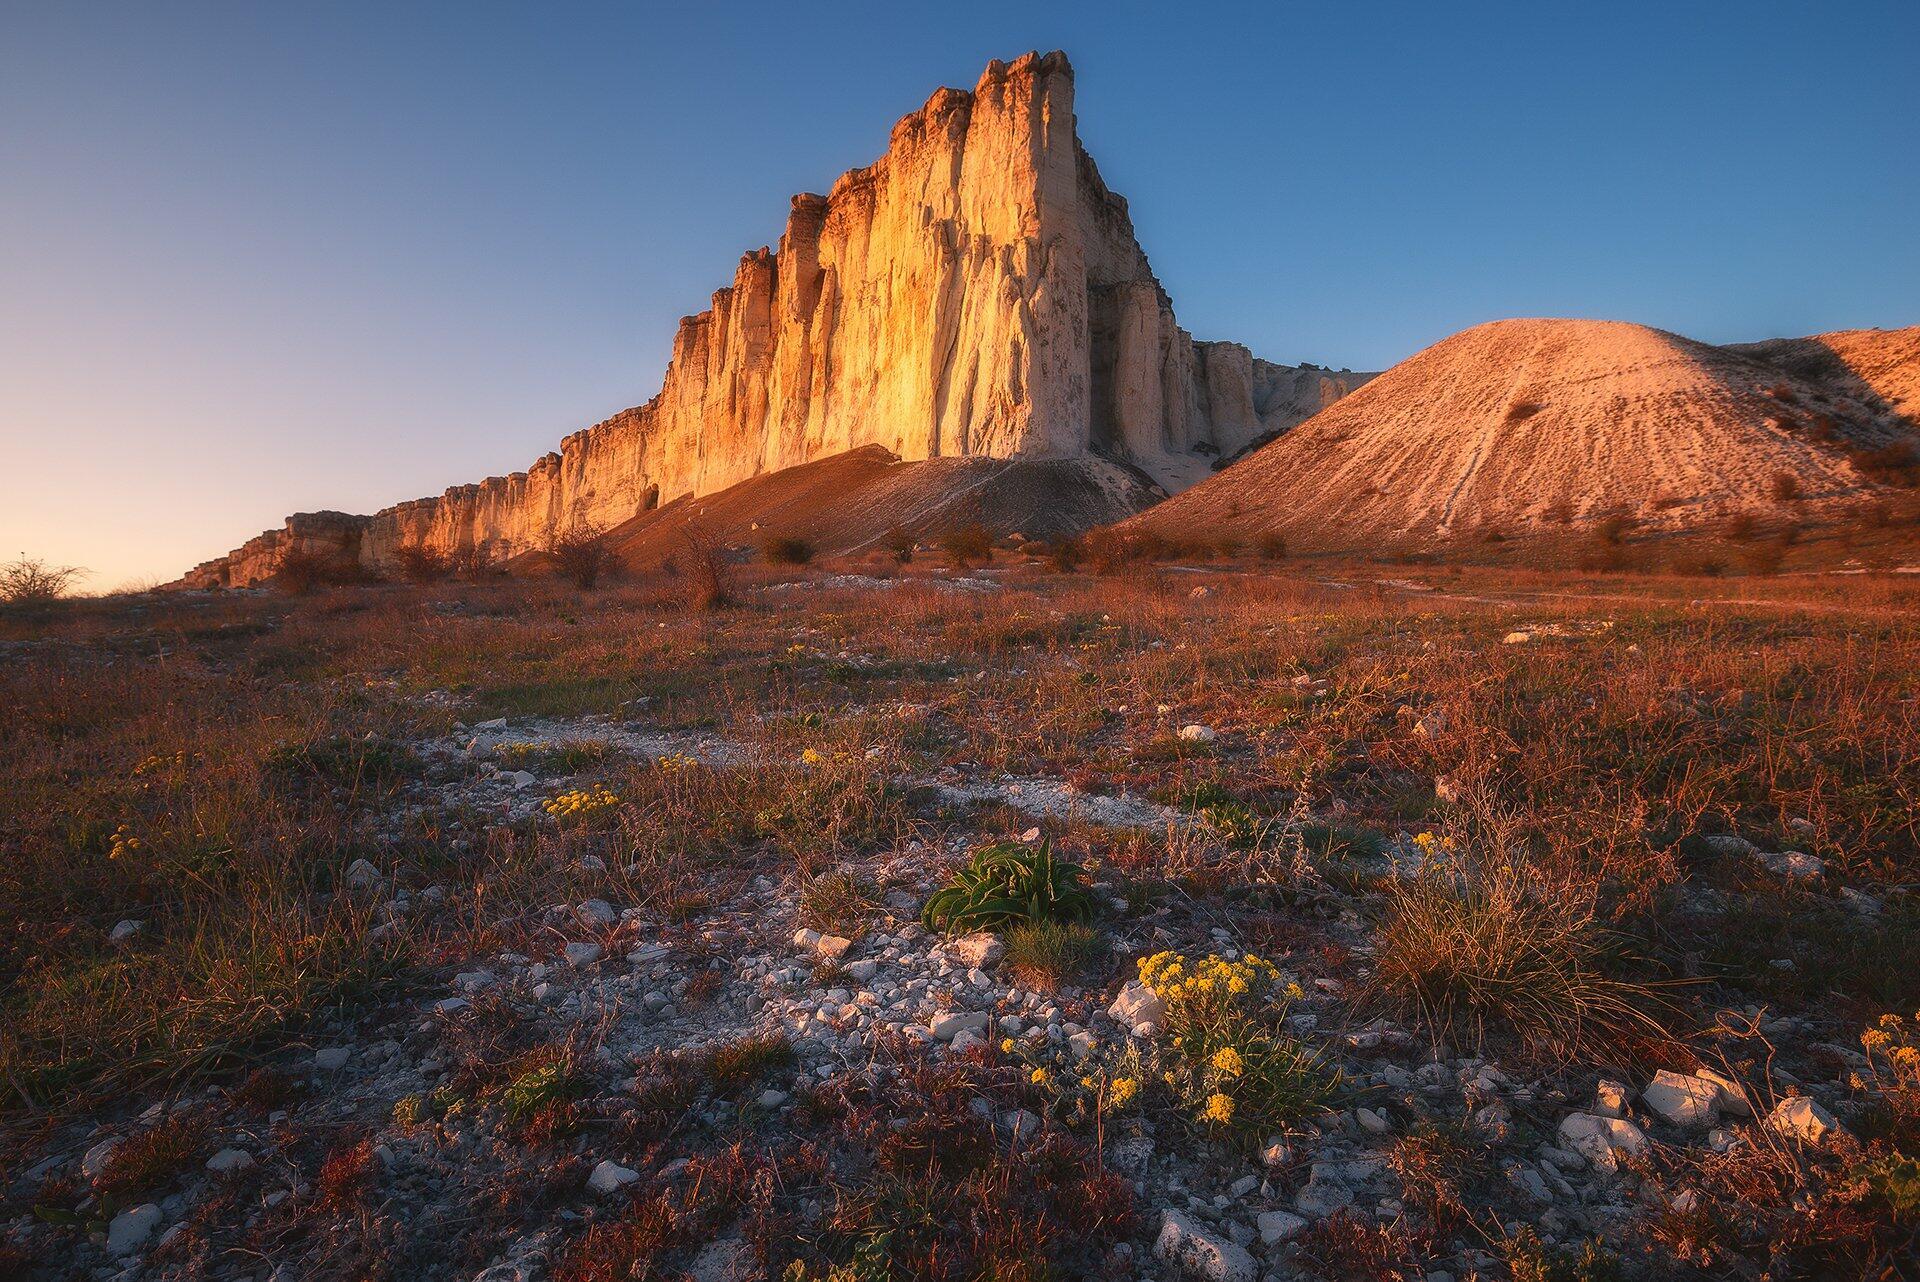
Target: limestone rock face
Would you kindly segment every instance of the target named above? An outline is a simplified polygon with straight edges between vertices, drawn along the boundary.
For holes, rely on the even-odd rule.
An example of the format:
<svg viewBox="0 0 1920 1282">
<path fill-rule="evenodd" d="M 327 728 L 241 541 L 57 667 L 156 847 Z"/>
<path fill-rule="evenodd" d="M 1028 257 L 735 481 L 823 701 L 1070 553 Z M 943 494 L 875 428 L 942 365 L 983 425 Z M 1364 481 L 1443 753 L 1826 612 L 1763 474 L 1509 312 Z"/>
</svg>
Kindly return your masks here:
<svg viewBox="0 0 1920 1282">
<path fill-rule="evenodd" d="M 349 519 L 337 513 L 297 517 L 183 580 L 184 586 L 242 586 L 269 576 L 287 551 L 315 538 L 323 515 L 327 539 L 375 570 L 391 562 L 398 548 L 495 561 L 539 546 L 555 528 L 581 521 L 612 526 L 682 496 L 709 495 L 753 476 L 876 444 L 903 460 L 962 457 L 1059 460 L 1099 455 L 1142 470 L 1164 489 L 1178 490 L 1206 475 L 1219 458 L 1293 425 L 1359 379 L 1255 361 L 1244 346 L 1196 342 L 1180 326 L 1133 233 L 1125 201 L 1108 190 L 1076 137 L 1073 71 L 1062 53 L 991 63 L 971 92 L 943 88 L 892 130 L 888 150 L 874 165 L 844 173 L 827 194 L 795 196 L 778 246 L 747 253 L 708 311 L 681 320 L 661 392 L 646 403 L 565 439 L 526 471 Z"/>
</svg>

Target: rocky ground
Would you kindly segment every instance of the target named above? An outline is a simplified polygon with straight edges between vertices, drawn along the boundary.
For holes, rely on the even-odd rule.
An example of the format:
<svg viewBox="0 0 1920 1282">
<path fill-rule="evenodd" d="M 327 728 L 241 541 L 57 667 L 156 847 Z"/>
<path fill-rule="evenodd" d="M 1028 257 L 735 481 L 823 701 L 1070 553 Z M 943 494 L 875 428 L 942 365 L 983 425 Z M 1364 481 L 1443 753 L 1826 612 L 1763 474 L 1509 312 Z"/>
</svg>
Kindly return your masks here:
<svg viewBox="0 0 1920 1282">
<path fill-rule="evenodd" d="M 1633 934 L 1647 1025 L 1577 1007 L 1573 1031 L 1444 1020 L 1385 981 L 1405 969 L 1406 888 L 1457 860 L 1506 758 L 1466 747 L 1475 712 L 1420 679 L 1374 682 L 1468 647 L 1483 678 L 1527 684 L 1525 650 L 1560 646 L 1566 672 L 1683 653 L 1693 687 L 1659 689 L 1657 716 L 1750 734 L 1778 705 L 1726 711 L 1735 676 L 1704 661 L 1684 622 L 1469 606 L 1409 630 L 1385 588 L 1358 612 L 1330 588 L 1279 602 L 1176 577 L 1102 611 L 1017 579 L 1002 593 L 808 579 L 818 612 L 796 617 L 785 585 L 723 626 L 663 616 L 661 658 L 620 651 L 637 682 L 594 690 L 594 712 L 441 684 L 421 655 L 352 666 L 352 701 L 371 704 L 348 774 L 327 765 L 301 804 L 354 817 L 311 908 L 383 961 L 378 977 L 220 1055 L 75 1081 L 67 1100 L 38 1090 L 8 1124 L 4 1262 L 21 1276 L 120 1278 L 1104 1277 L 1129 1278 L 1784 1276 L 1900 1264 L 1914 1225 L 1898 1179 L 1911 1082 L 1892 1057 L 1906 1033 L 1873 1017 L 1912 981 L 1836 970 L 1860 940 L 1910 948 L 1909 827 L 1873 828 L 1868 859 L 1858 817 L 1783 796 L 1681 831 L 1641 814 L 1639 852 L 1665 861 L 1631 889 L 1608 867 L 1607 928 Z M 1116 1080 L 1177 1058 L 1178 1013 L 1140 980 L 1142 958 L 1273 962 L 1267 1034 L 1310 1055 L 1326 1095 L 1289 1116 L 1214 1125 L 1150 1079 L 1122 1099 Z M 1009 931 L 930 931 L 920 910 L 971 852 L 993 841 L 1058 846 L 1085 864 L 1095 945 L 1069 966 L 1009 953 Z M 125 957 L 186 929 L 163 895 L 99 922 L 104 957 Z M 59 663 L 128 663 L 125 624 L 66 640 Z M 1241 666 L 1188 648 L 1226 630 L 1278 662 Z M 477 646 L 499 602 L 438 607 Z M 123 863 L 163 837 L 133 820 L 112 837 Z M 1892 648 L 1914 643 L 1909 624 L 1852 621 Z M 1910 678 L 1891 695 L 1896 738 L 1913 729 Z M 1881 756 L 1896 790 L 1914 786 L 1911 756 Z M 659 606 L 641 602 L 619 620 L 636 637 Z M 669 669 L 728 687 L 694 699 Z M 400 767 L 376 790 L 369 743 Z M 339 689 L 344 673 L 307 671 L 294 684 Z M 1287 753 L 1311 750 L 1312 775 L 1289 774 Z"/>
</svg>

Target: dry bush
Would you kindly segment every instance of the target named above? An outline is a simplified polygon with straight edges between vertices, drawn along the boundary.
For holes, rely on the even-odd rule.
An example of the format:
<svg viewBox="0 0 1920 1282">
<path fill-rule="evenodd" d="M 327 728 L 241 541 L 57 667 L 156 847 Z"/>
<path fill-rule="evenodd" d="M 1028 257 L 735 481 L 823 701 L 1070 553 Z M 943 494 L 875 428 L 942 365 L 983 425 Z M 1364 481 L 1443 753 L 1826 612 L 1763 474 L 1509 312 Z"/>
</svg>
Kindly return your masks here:
<svg viewBox="0 0 1920 1282">
<path fill-rule="evenodd" d="M 604 527 L 583 519 L 577 519 L 563 527 L 557 528 L 549 534 L 545 548 L 555 573 L 582 591 L 591 591 L 618 566 L 617 557 Z"/>
<path fill-rule="evenodd" d="M 900 564 L 906 564 L 912 561 L 916 548 L 916 542 L 912 535 L 903 527 L 897 525 L 890 528 L 885 537 L 884 546 L 887 552 Z"/>
<path fill-rule="evenodd" d="M 1269 531 L 1260 535 L 1256 543 L 1257 556 L 1264 561 L 1278 561 L 1286 559 L 1289 550 L 1285 536 L 1277 531 Z"/>
<path fill-rule="evenodd" d="M 320 587 L 339 583 L 346 580 L 342 558 L 317 554 L 303 547 L 295 546 L 281 556 L 271 580 L 273 586 L 278 590 L 295 595 L 305 595 Z"/>
<path fill-rule="evenodd" d="M 812 544 L 804 538 L 796 536 L 768 535 L 761 540 L 762 557 L 770 564 L 797 566 L 810 563 L 815 554 Z"/>
<path fill-rule="evenodd" d="M 1789 502 L 1797 500 L 1802 496 L 1802 488 L 1799 479 L 1795 474 L 1783 470 L 1775 472 L 1768 480 L 1768 494 L 1775 502 Z"/>
<path fill-rule="evenodd" d="M 1078 568 L 1086 553 L 1080 539 L 1070 536 L 1062 536 L 1045 544 L 1044 557 L 1051 569 L 1058 573 L 1068 573 Z"/>
<path fill-rule="evenodd" d="M 941 536 L 940 545 L 949 562 L 957 568 L 966 568 L 992 560 L 993 540 L 991 534 L 981 522 L 974 521 L 960 526 Z"/>
<path fill-rule="evenodd" d="M 1505 416 L 1507 421 L 1512 422 L 1523 421 L 1536 415 L 1547 407 L 1541 403 L 1522 400 L 1517 400 L 1509 406 Z"/>
<path fill-rule="evenodd" d="M 1750 540 L 1756 535 L 1759 523 L 1756 514 L 1750 511 L 1742 510 L 1728 518 L 1723 528 L 1724 535 L 1730 539 L 1743 542 Z"/>
<path fill-rule="evenodd" d="M 0 568 L 0 604 L 27 607 L 47 604 L 67 595 L 75 583 L 88 572 L 78 567 L 54 566 L 40 559 L 23 556 Z"/>
<path fill-rule="evenodd" d="M 1597 542 L 1609 545 L 1618 545 L 1624 542 L 1626 538 L 1637 526 L 1638 522 L 1632 515 L 1622 512 L 1613 512 L 1604 516 L 1594 527 L 1594 536 Z"/>
<path fill-rule="evenodd" d="M 690 523 L 681 532 L 681 549 L 674 559 L 673 568 L 683 583 L 685 607 L 696 613 L 707 613 L 732 604 L 735 597 L 733 568 L 725 554 L 701 527 Z"/>
<path fill-rule="evenodd" d="M 1849 457 L 1855 468 L 1868 478 L 1880 483 L 1910 488 L 1920 484 L 1920 453 L 1910 441 L 1898 441 L 1878 448 L 1853 451 Z"/>
<path fill-rule="evenodd" d="M 407 544 L 395 549 L 393 556 L 395 567 L 406 581 L 417 584 L 437 582 L 451 576 L 454 567 L 451 559 L 438 551 L 420 544 Z"/>
<path fill-rule="evenodd" d="M 1555 524 L 1566 525 L 1571 523 L 1575 514 L 1572 501 L 1564 496 L 1553 501 L 1548 507 L 1545 514 L 1547 520 Z"/>
<path fill-rule="evenodd" d="M 1372 994 L 1418 1017 L 1436 1039 L 1484 1047 L 1491 1032 L 1512 1035 L 1522 1054 L 1538 1062 L 1610 1062 L 1668 1038 L 1655 1013 L 1663 1004 L 1657 987 L 1612 976 L 1622 941 L 1602 924 L 1594 886 L 1542 875 L 1502 839 L 1497 827 L 1470 850 L 1444 857 L 1436 844 L 1418 874 L 1385 882 L 1386 910 L 1377 935 Z"/>
</svg>

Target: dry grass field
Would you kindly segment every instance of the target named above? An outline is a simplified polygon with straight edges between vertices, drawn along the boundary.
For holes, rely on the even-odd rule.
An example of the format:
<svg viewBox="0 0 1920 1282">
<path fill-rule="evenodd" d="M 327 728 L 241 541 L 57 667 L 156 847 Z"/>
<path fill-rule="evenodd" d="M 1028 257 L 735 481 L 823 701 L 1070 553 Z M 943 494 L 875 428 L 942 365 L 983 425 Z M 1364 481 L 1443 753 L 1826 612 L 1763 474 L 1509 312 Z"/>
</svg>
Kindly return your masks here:
<svg viewBox="0 0 1920 1282">
<path fill-rule="evenodd" d="M 827 566 L 783 546 L 783 561 L 618 578 L 589 593 L 550 579 L 86 599 L 0 614 L 0 1277 L 395 1279 L 1281 1277 L 1912 1277 L 1920 1207 L 1920 580 L 1901 574 L 1658 575 L 1257 560 L 1079 565 L 1011 549 Z"/>
</svg>

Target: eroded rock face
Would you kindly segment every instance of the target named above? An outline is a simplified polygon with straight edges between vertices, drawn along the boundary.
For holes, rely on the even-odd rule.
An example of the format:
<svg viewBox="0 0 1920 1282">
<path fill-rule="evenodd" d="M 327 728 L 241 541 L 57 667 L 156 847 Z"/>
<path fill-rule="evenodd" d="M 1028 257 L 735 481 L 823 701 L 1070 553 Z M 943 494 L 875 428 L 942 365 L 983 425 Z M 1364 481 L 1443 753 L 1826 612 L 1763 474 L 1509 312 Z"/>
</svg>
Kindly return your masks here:
<svg viewBox="0 0 1920 1282">
<path fill-rule="evenodd" d="M 778 246 L 747 253 L 708 311 L 681 320 L 662 390 L 649 402 L 571 436 L 527 470 L 357 518 L 324 513 L 329 547 L 378 570 L 403 546 L 492 561 L 539 546 L 554 528 L 580 519 L 609 527 L 676 497 L 709 494 L 756 475 L 875 444 L 908 461 L 942 457 L 1073 458 L 1098 453 L 1138 467 L 1171 492 L 1201 479 L 1217 459 L 1298 422 L 1365 377 L 1270 365 L 1234 343 L 1196 343 L 1178 324 L 1134 234 L 1124 200 L 1109 191 L 1075 135 L 1072 68 L 1062 53 L 991 63 L 972 92 L 944 88 L 894 127 L 885 156 L 840 178 L 827 195 L 796 195 Z M 318 516 L 302 516 L 183 578 L 182 586 L 243 586 L 269 576 L 286 551 L 312 539 Z"/>
</svg>

